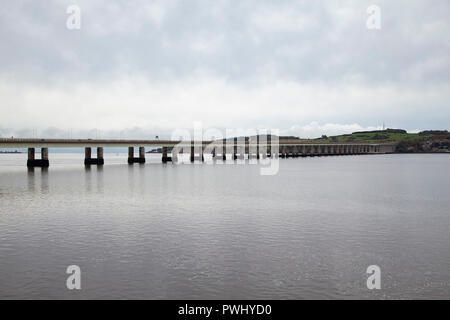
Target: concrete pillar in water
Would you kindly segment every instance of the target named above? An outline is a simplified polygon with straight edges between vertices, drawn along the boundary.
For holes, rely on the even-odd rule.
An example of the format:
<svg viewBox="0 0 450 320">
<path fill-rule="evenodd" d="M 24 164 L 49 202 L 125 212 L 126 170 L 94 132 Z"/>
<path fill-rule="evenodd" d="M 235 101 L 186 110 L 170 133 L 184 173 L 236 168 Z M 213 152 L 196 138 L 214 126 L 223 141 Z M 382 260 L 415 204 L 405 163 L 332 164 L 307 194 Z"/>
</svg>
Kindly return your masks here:
<svg viewBox="0 0 450 320">
<path fill-rule="evenodd" d="M 128 150 L 128 162 L 129 164 L 133 164 L 134 162 L 134 147 L 129 147 Z"/>
<path fill-rule="evenodd" d="M 90 147 L 86 147 L 85 150 L 85 155 L 84 164 L 87 165 L 91 165 L 91 149 Z"/>
<path fill-rule="evenodd" d="M 162 162 L 165 163 L 169 161 L 172 161 L 172 158 L 168 156 L 168 148 L 167 146 L 163 146 L 162 149 Z"/>
<path fill-rule="evenodd" d="M 98 147 L 97 150 L 97 158 L 92 158 L 92 148 L 90 147 L 86 147 L 85 150 L 85 157 L 84 164 L 88 166 L 93 165 L 102 165 L 104 164 L 103 151 L 103 147 Z"/>
<path fill-rule="evenodd" d="M 146 162 L 145 155 L 145 147 L 139 147 L 139 156 L 136 161 L 136 162 L 140 163 L 144 163 Z"/>
<path fill-rule="evenodd" d="M 103 147 L 97 147 L 97 164 L 100 165 L 104 165 L 104 162 Z"/>
<path fill-rule="evenodd" d="M 41 148 L 41 160 L 47 160 L 48 162 L 48 148 Z"/>
<path fill-rule="evenodd" d="M 183 150 L 178 147 L 173 147 L 175 148 L 172 148 L 171 154 L 172 162 L 173 162 L 177 163 L 178 161 L 178 154 L 183 152 Z"/>
<path fill-rule="evenodd" d="M 27 167 L 33 168 L 34 167 L 40 167 L 44 168 L 49 167 L 48 152 L 48 148 L 41 148 L 41 159 L 35 159 L 35 148 L 28 148 L 28 154 Z"/>
<path fill-rule="evenodd" d="M 287 158 L 291 157 L 291 146 L 286 146 L 285 151 L 285 157 Z"/>
<path fill-rule="evenodd" d="M 260 158 L 260 150 L 259 139 L 259 135 L 257 135 L 256 138 L 256 159 L 259 160 Z"/>
<path fill-rule="evenodd" d="M 129 147 L 128 150 L 128 162 L 129 164 L 138 163 L 145 163 L 145 148 L 141 147 L 139 148 L 139 157 L 134 157 L 134 147 Z M 143 148 L 143 158 L 141 155 L 142 150 L 141 148 Z"/>
<path fill-rule="evenodd" d="M 226 143 L 227 142 L 223 141 L 222 152 L 222 160 L 225 161 L 226 159 Z"/>
<path fill-rule="evenodd" d="M 163 146 L 162 149 L 162 161 L 163 163 L 167 162 L 167 147 Z"/>
<path fill-rule="evenodd" d="M 319 145 L 315 145 L 314 148 L 314 154 L 317 156 L 321 155 L 320 154 L 320 147 Z"/>
<path fill-rule="evenodd" d="M 302 145 L 304 146 L 300 146 L 300 152 L 302 157 L 305 157 L 306 155 L 306 146 Z"/>
<path fill-rule="evenodd" d="M 282 158 L 286 158 L 287 154 L 286 148 L 287 147 L 283 146 L 281 148 L 281 153 L 280 157 Z"/>
<path fill-rule="evenodd" d="M 103 147 L 97 147 L 97 159 L 103 159 Z"/>
<path fill-rule="evenodd" d="M 29 162 L 31 159 L 31 161 L 35 160 L 35 148 L 28 148 L 28 158 Z"/>
</svg>

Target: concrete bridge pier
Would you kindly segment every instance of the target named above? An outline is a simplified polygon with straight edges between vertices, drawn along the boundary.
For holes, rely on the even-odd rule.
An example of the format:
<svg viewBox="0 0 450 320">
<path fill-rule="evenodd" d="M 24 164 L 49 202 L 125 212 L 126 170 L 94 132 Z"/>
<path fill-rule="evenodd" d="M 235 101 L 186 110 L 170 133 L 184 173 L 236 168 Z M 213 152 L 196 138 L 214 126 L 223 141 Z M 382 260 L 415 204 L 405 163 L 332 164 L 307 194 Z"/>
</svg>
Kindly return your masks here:
<svg viewBox="0 0 450 320">
<path fill-rule="evenodd" d="M 286 152 L 286 158 L 293 157 L 292 147 L 288 146 L 288 148 L 287 146 L 285 150 Z"/>
<path fill-rule="evenodd" d="M 178 154 L 183 153 L 183 150 L 178 148 L 179 147 L 174 147 L 171 152 L 172 156 L 172 162 L 178 162 Z"/>
<path fill-rule="evenodd" d="M 300 148 L 301 152 L 301 156 L 304 157 L 306 157 L 306 146 L 301 146 Z"/>
<path fill-rule="evenodd" d="M 143 147 L 139 147 L 139 157 L 134 157 L 134 147 L 129 147 L 128 150 L 128 164 L 131 164 L 138 163 L 142 164 L 146 162 L 145 157 L 145 148 Z"/>
<path fill-rule="evenodd" d="M 248 148 L 248 159 L 260 159 L 260 153 L 259 136 L 255 136 L 257 137 L 249 137 L 248 142 L 249 144 L 247 150 Z"/>
<path fill-rule="evenodd" d="M 162 162 L 165 163 L 169 161 L 172 161 L 172 157 L 170 156 L 168 156 L 168 148 L 167 146 L 163 146 L 162 149 Z"/>
<path fill-rule="evenodd" d="M 48 152 L 48 148 L 41 148 L 41 159 L 35 159 L 35 148 L 28 148 L 28 154 L 27 167 L 31 168 L 38 167 L 45 168 L 49 167 Z"/>
<path fill-rule="evenodd" d="M 256 159 L 259 160 L 260 158 L 260 148 L 259 139 L 259 135 L 257 135 L 256 148 Z"/>
<path fill-rule="evenodd" d="M 190 160 L 192 162 L 194 162 L 196 160 L 201 160 L 203 163 L 204 161 L 204 147 L 203 145 L 197 146 L 195 146 L 193 140 L 191 143 Z M 195 148 L 197 147 L 199 151 L 198 152 L 199 154 L 197 158 L 195 155 Z"/>
<path fill-rule="evenodd" d="M 92 158 L 92 148 L 90 147 L 86 147 L 85 150 L 85 158 L 84 163 L 86 166 L 95 165 L 104 165 L 103 148 L 104 147 L 98 147 L 97 150 L 97 158 Z"/>
</svg>

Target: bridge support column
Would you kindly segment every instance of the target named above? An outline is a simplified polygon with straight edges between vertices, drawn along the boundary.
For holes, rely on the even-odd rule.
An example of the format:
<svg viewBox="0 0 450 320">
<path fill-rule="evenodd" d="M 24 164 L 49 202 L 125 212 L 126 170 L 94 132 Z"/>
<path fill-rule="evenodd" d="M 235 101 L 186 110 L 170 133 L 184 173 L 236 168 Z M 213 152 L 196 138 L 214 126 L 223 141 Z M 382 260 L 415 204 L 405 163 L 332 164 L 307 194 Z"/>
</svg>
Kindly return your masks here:
<svg viewBox="0 0 450 320">
<path fill-rule="evenodd" d="M 46 168 L 49 167 L 48 152 L 48 148 L 41 148 L 41 159 L 35 159 L 35 148 L 28 148 L 28 154 L 27 167 L 31 168 L 38 167 Z"/>
<path fill-rule="evenodd" d="M 104 165 L 103 151 L 103 147 L 98 147 L 97 150 L 97 158 L 92 158 L 92 148 L 90 147 L 86 147 L 85 150 L 85 158 L 84 163 L 86 166 L 95 165 Z"/>
<path fill-rule="evenodd" d="M 172 160 L 173 163 L 177 163 L 178 161 L 178 154 L 183 153 L 183 149 L 177 148 L 179 147 L 174 147 L 171 152 L 171 156 Z"/>
<path fill-rule="evenodd" d="M 99 165 L 103 165 L 104 163 L 104 154 L 103 156 L 104 151 L 103 147 L 97 147 L 97 158 L 99 162 Z"/>
<path fill-rule="evenodd" d="M 168 148 L 167 146 L 163 146 L 162 149 L 162 162 L 165 163 L 169 161 L 172 161 L 172 157 L 170 156 L 168 156 Z"/>
<path fill-rule="evenodd" d="M 194 143 L 192 140 L 190 150 L 190 161 L 193 162 L 195 161 L 195 150 Z"/>
<path fill-rule="evenodd" d="M 139 158 L 143 159 L 143 162 L 145 162 L 145 147 L 139 147 Z"/>
<path fill-rule="evenodd" d="M 281 149 L 281 158 L 287 158 L 287 149 L 284 145 Z"/>
<path fill-rule="evenodd" d="M 257 135 L 256 138 L 257 139 L 256 144 L 256 159 L 259 160 L 260 158 L 260 150 L 259 139 L 259 135 Z"/>
<path fill-rule="evenodd" d="M 304 146 L 301 146 L 301 155 L 302 157 L 306 157 L 306 146 L 302 145 Z"/>
<path fill-rule="evenodd" d="M 142 164 L 145 163 L 145 149 L 144 147 L 140 147 L 139 150 L 139 157 L 134 157 L 134 147 L 129 147 L 128 150 L 128 163 L 131 164 L 138 163 Z"/>
<path fill-rule="evenodd" d="M 287 146 L 286 149 L 286 158 L 293 157 L 293 155 L 292 146 Z"/>
<path fill-rule="evenodd" d="M 222 152 L 222 160 L 225 161 L 226 161 L 226 143 L 227 142 L 223 141 Z"/>
</svg>

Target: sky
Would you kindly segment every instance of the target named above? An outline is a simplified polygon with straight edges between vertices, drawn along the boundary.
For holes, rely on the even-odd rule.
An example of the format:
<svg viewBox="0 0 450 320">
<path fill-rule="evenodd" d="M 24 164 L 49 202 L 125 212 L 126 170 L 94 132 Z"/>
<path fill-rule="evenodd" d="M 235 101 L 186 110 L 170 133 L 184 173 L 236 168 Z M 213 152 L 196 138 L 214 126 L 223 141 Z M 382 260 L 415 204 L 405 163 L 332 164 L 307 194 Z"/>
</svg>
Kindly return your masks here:
<svg viewBox="0 0 450 320">
<path fill-rule="evenodd" d="M 281 134 L 310 138 L 385 127 L 405 129 L 412 132 L 428 129 L 450 129 L 450 2 L 446 0 L 423 1 L 389 0 L 322 1 L 206 0 L 123 1 L 103 0 L 1 0 L 0 13 L 0 136 L 62 138 L 152 138 L 156 136 L 170 138 L 176 129 L 192 129 L 194 122 L 201 122 L 203 128 L 232 129 L 279 129 Z M 374 16 L 366 11 L 373 4 L 380 9 L 380 29 L 368 28 L 367 21 Z M 66 12 L 71 4 L 80 8 L 80 29 L 68 29 L 67 20 L 73 21 L 73 11 Z"/>
</svg>

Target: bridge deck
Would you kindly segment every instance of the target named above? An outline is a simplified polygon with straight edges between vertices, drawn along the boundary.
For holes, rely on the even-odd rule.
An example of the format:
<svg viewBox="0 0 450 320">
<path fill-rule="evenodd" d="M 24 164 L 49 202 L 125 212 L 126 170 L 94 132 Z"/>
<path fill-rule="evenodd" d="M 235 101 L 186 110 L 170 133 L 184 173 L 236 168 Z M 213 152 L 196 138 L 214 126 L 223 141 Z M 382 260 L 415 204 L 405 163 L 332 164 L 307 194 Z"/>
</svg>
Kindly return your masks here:
<svg viewBox="0 0 450 320">
<path fill-rule="evenodd" d="M 163 147 L 161 146 L 173 147 L 177 145 L 184 146 L 191 146 L 191 141 L 156 140 L 125 140 L 103 139 L 38 139 L 6 138 L 0 138 L 0 148 L 51 148 L 106 147 Z M 306 140 L 286 140 L 280 139 L 277 143 L 281 146 L 304 146 L 319 145 L 323 146 L 360 145 L 370 146 L 389 145 L 394 145 L 390 143 L 352 142 L 340 143 L 330 143 Z M 212 143 L 212 141 L 204 141 L 200 142 L 193 142 L 197 145 L 208 145 Z M 263 145 L 270 144 L 270 141 L 265 141 L 261 139 L 258 145 Z M 256 145 L 256 141 L 245 141 L 246 145 Z M 226 144 L 234 144 L 233 139 L 227 139 Z M 244 141 L 238 139 L 237 143 L 242 145 Z M 215 142 L 220 145 L 223 142 L 220 140 Z"/>
</svg>

